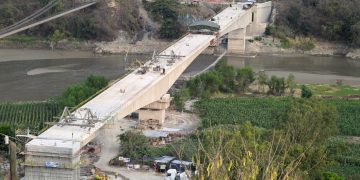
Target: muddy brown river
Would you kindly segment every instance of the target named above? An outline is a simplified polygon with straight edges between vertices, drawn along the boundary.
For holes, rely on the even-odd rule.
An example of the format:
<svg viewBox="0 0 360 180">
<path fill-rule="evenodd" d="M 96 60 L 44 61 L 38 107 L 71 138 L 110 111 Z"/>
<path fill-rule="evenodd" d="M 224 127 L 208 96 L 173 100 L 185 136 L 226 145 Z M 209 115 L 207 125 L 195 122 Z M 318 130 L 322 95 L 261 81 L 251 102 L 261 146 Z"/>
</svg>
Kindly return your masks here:
<svg viewBox="0 0 360 180">
<path fill-rule="evenodd" d="M 118 55 L 96 56 L 87 52 L 73 52 L 34 50 L 10 50 L 2 49 L 0 52 L 0 102 L 11 101 L 45 100 L 58 95 L 69 85 L 84 81 L 90 74 L 102 75 L 109 79 L 115 79 L 125 73 L 124 56 Z M 360 86 L 360 61 L 356 61 L 341 57 L 292 56 L 272 55 L 259 55 L 254 58 L 232 57 L 223 57 L 233 66 L 237 67 L 252 66 L 256 71 L 263 70 L 270 75 L 275 75 L 286 76 L 291 73 L 295 75 L 297 82 L 302 83 L 323 83 L 334 84 L 339 78 L 346 84 Z M 189 66 L 185 73 L 189 74 L 194 74 L 211 64 L 216 58 L 215 56 L 205 55 L 201 55 Z M 128 61 L 148 59 L 150 55 L 129 55 Z"/>
</svg>

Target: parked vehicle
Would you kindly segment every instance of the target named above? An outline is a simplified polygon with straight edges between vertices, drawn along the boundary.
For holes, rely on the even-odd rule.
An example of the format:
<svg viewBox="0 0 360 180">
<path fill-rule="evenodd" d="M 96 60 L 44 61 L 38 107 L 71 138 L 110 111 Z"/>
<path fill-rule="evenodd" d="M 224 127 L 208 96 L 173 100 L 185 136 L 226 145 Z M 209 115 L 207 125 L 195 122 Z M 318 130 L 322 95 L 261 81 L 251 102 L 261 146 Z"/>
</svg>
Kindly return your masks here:
<svg viewBox="0 0 360 180">
<path fill-rule="evenodd" d="M 189 179 L 186 174 L 185 172 L 181 173 L 178 173 L 176 169 L 169 169 L 166 174 L 165 180 L 189 180 Z"/>
</svg>

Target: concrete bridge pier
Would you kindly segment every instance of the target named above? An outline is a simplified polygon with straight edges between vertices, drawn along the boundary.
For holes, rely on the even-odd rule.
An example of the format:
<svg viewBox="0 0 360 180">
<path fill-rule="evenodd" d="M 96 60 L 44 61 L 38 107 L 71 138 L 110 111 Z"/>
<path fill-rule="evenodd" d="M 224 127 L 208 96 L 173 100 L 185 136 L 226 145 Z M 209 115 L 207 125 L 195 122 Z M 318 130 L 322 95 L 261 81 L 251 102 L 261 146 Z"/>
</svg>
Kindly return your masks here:
<svg viewBox="0 0 360 180">
<path fill-rule="evenodd" d="M 242 28 L 233 31 L 228 34 L 228 51 L 229 53 L 238 54 L 244 54 L 245 52 L 245 46 L 246 32 L 246 28 Z"/>
<path fill-rule="evenodd" d="M 139 128 L 144 129 L 160 129 L 164 123 L 165 119 L 165 113 L 166 109 L 170 106 L 170 103 L 171 99 L 170 94 L 165 94 L 165 95 L 161 97 L 158 101 L 152 103 L 138 110 L 139 114 Z"/>
</svg>

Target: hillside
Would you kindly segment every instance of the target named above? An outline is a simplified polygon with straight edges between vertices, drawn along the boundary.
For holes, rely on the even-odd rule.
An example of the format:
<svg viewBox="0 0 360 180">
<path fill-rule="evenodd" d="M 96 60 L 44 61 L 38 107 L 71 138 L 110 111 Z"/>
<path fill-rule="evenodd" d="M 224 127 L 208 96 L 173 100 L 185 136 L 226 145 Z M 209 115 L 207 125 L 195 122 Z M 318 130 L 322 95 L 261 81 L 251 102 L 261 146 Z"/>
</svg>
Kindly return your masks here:
<svg viewBox="0 0 360 180">
<path fill-rule="evenodd" d="M 360 6 L 360 0 L 343 1 L 335 0 L 279 0 L 274 2 L 278 12 L 276 20 L 276 29 L 275 35 L 281 38 L 288 37 L 294 38 L 297 36 L 307 36 L 319 38 L 330 41 L 343 42 L 351 46 L 360 47 L 360 11 L 358 10 Z"/>
<path fill-rule="evenodd" d="M 29 36 L 33 36 L 45 38 L 49 38 L 60 35 L 60 39 L 92 40 L 99 41 L 112 41 L 119 35 L 119 31 L 126 32 L 127 35 L 134 38 L 134 40 L 138 39 L 139 34 L 143 34 L 143 31 L 152 33 L 157 37 L 168 39 L 177 38 L 185 31 L 185 24 L 189 19 L 200 19 L 207 18 L 213 15 L 215 12 L 207 7 L 201 7 L 186 5 L 182 5 L 176 1 L 170 0 L 158 0 L 153 3 L 140 0 L 101 0 L 98 4 L 55 20 L 33 28 L 21 33 Z M 8 26 L 18 21 L 36 11 L 47 4 L 51 0 L 30 0 L 26 1 L 18 0 L 3 0 L 4 2 L 0 7 L 0 29 Z M 61 1 L 58 5 L 43 16 L 52 15 L 74 6 L 72 1 Z M 165 31 L 176 33 L 168 36 Z M 167 15 L 176 17 L 170 20 Z M 163 22 L 166 25 L 162 26 Z"/>
<path fill-rule="evenodd" d="M 141 20 L 139 16 L 138 5 L 131 0 L 117 0 L 115 1 L 101 1 L 97 4 L 88 8 L 58 19 L 33 28 L 24 32 L 24 34 L 32 36 L 49 37 L 57 30 L 62 33 L 66 37 L 84 40 L 111 40 L 115 38 L 117 29 L 122 29 L 128 32 L 135 32 L 142 27 Z M 27 16 L 44 6 L 50 1 L 48 0 L 30 0 L 26 1 L 18 0 L 6 0 L 0 8 L 0 28 L 6 27 Z M 58 5 L 46 14 L 48 15 L 63 11 L 65 9 L 69 9 L 72 5 L 72 1 L 61 1 Z"/>
<path fill-rule="evenodd" d="M 134 44 L 138 41 L 142 41 L 145 37 L 145 43 L 150 43 L 150 48 L 158 39 L 171 40 L 180 37 L 186 30 L 186 25 L 196 20 L 209 18 L 221 10 L 223 6 L 205 5 L 203 4 L 199 6 L 182 4 L 175 0 L 157 0 L 153 1 L 141 0 L 102 0 L 96 5 L 39 26 L 18 34 L 41 39 L 45 41 L 65 39 L 79 41 L 90 40 L 100 42 L 100 52 L 115 52 L 120 43 Z M 331 41 L 355 48 L 360 46 L 360 13 L 357 9 L 360 5 L 360 0 L 353 0 L 345 3 L 335 0 L 277 0 L 273 2 L 277 12 L 275 24 L 268 29 L 268 35 L 273 35 L 281 40 L 281 47 L 286 48 L 294 47 L 303 50 L 310 50 L 314 48 L 314 44 L 313 39 L 318 39 L 326 42 Z M 18 0 L 2 0 L 5 2 L 0 5 L 0 29 L 8 26 L 18 21 L 34 12 L 47 4 L 51 0 L 30 0 L 26 1 Z M 68 9 L 73 5 L 72 1 L 62 1 L 51 11 L 47 15 L 54 14 L 63 10 Z M 25 41 L 23 37 L 19 39 L 16 35 L 11 37 L 15 42 L 20 41 Z M 124 52 L 129 47 L 124 47 L 118 52 Z M 106 42 L 112 42 L 112 44 L 103 44 Z M 143 47 L 143 49 L 148 49 L 148 47 Z"/>
</svg>

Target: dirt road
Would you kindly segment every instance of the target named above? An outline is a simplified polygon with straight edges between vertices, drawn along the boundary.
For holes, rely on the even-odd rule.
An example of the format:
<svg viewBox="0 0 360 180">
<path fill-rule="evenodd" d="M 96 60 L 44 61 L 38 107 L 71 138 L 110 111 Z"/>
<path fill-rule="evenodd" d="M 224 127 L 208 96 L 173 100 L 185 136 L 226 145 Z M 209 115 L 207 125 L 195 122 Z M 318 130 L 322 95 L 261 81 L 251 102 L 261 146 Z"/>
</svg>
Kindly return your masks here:
<svg viewBox="0 0 360 180">
<path fill-rule="evenodd" d="M 119 154 L 120 146 L 116 136 L 125 132 L 126 131 L 130 130 L 135 126 L 137 122 L 133 120 L 126 119 L 122 119 L 115 122 L 107 128 L 104 128 L 99 136 L 94 140 L 101 144 L 101 153 L 99 154 L 100 158 L 94 165 L 103 171 L 112 172 L 116 172 L 127 179 L 134 180 L 163 180 L 164 178 L 163 176 L 150 172 L 145 172 L 133 170 L 129 170 L 126 168 L 113 167 L 108 165 L 108 162 Z M 112 179 L 115 179 L 114 176 L 111 176 Z M 123 178 L 118 177 L 119 180 Z"/>
</svg>

